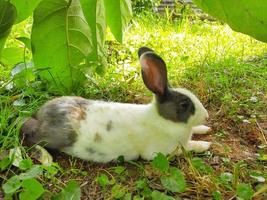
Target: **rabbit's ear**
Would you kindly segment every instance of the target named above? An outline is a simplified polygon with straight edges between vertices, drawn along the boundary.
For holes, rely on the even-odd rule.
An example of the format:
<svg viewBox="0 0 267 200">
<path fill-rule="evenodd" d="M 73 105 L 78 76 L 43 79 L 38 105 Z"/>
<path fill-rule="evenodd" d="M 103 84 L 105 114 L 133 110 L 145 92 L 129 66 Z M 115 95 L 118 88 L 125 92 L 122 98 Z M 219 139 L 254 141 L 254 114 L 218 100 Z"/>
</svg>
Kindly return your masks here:
<svg viewBox="0 0 267 200">
<path fill-rule="evenodd" d="M 140 62 L 142 70 L 142 75 L 143 81 L 148 89 L 158 96 L 162 98 L 165 94 L 167 90 L 167 72 L 166 65 L 162 58 L 153 52 L 149 51 L 148 51 L 144 53 L 143 53 L 140 58 Z"/>
<path fill-rule="evenodd" d="M 144 46 L 144 47 L 139 48 L 138 53 L 138 57 L 140 58 L 142 54 L 146 53 L 147 52 L 155 52 L 153 50 L 149 48 Z"/>
</svg>

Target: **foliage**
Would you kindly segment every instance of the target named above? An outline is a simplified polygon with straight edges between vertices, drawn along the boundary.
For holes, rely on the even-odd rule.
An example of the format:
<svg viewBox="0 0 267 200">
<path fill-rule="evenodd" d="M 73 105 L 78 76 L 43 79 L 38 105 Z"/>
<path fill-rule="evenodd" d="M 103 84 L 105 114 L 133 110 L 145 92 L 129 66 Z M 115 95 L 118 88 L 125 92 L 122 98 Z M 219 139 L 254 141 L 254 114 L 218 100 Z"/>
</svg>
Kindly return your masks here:
<svg viewBox="0 0 267 200">
<path fill-rule="evenodd" d="M 229 24 L 233 30 L 241 32 L 249 35 L 255 38 L 264 42 L 267 42 L 267 12 L 266 14 L 267 6 L 267 2 L 264 0 L 260 0 L 256 1 L 252 0 L 243 0 L 239 1 L 225 0 L 220 0 L 216 1 L 210 0 L 193 0 L 197 5 L 205 11 L 223 21 Z"/>
<path fill-rule="evenodd" d="M 159 5 L 159 4 L 161 0 L 131 0 L 132 4 L 133 12 L 135 14 L 139 14 L 147 12 L 153 12 L 156 6 Z"/>
<path fill-rule="evenodd" d="M 122 42 L 122 35 L 131 17 L 131 5 L 129 0 L 111 1 L 104 0 L 100 1 L 94 0 L 36 0 L 32 1 L 26 0 L 20 1 L 14 0 L 12 1 L 0 0 L 1 15 L 0 28 L 1 32 L 0 39 L 0 60 L 3 65 L 12 66 L 21 62 L 25 63 L 25 54 L 14 51 L 23 51 L 23 48 L 7 48 L 3 49 L 5 41 L 10 32 L 12 25 L 23 21 L 33 14 L 33 23 L 32 27 L 31 38 L 21 36 L 19 38 L 33 55 L 33 68 L 38 70 L 38 74 L 42 80 L 46 80 L 50 89 L 62 93 L 70 93 L 83 84 L 87 75 L 89 70 L 93 71 L 96 66 L 104 68 L 103 64 L 105 53 L 105 48 L 104 44 L 106 29 L 108 25 L 118 42 Z M 30 40 L 31 48 L 28 46 Z"/>
<path fill-rule="evenodd" d="M 107 32 L 108 55 L 106 72 L 102 77 L 95 74 L 91 76 L 86 86 L 76 90 L 74 95 L 80 95 L 90 99 L 103 99 L 111 101 L 142 103 L 151 101 L 151 95 L 144 86 L 140 77 L 140 70 L 136 53 L 137 49 L 142 45 L 146 45 L 152 48 L 163 57 L 167 64 L 170 85 L 188 88 L 196 94 L 208 109 L 213 127 L 213 132 L 207 136 L 199 134 L 198 139 L 208 140 L 213 142 L 211 150 L 204 153 L 185 153 L 168 157 L 158 153 L 153 161 L 144 161 L 140 159 L 129 163 L 120 158 L 120 163 L 99 164 L 83 161 L 60 154 L 53 154 L 54 163 L 50 166 L 44 166 L 37 162 L 30 149 L 22 146 L 19 131 L 22 119 L 32 114 L 46 101 L 55 96 L 46 90 L 38 77 L 40 72 L 31 67 L 31 63 L 9 66 L 0 69 L 0 75 L 12 74 L 1 79 L 0 90 L 0 145 L 1 159 L 0 163 L 2 188 L 8 186 L 11 193 L 0 194 L 7 199 L 19 199 L 20 193 L 29 190 L 22 186 L 22 182 L 34 179 L 42 185 L 44 191 L 39 199 L 52 199 L 62 195 L 75 196 L 91 195 L 94 199 L 109 199 L 113 198 L 138 200 L 145 199 L 182 199 L 186 198 L 195 199 L 225 199 L 244 198 L 266 199 L 267 192 L 266 147 L 261 131 L 264 127 L 266 112 L 266 90 L 267 62 L 265 54 L 267 48 L 266 44 L 257 41 L 245 35 L 234 32 L 228 26 L 215 22 L 204 22 L 196 19 L 192 21 L 186 17 L 182 24 L 178 21 L 169 21 L 163 17 L 147 15 L 138 18 L 134 18 L 131 25 L 124 36 L 124 45 L 115 41 L 111 32 Z M 7 48 L 14 47 L 21 48 L 26 46 L 28 40 L 21 41 L 15 38 L 23 36 L 29 37 L 27 26 L 32 23 L 30 19 L 28 23 L 23 22 L 13 26 L 13 30 L 6 43 Z M 5 151 L 17 146 L 21 148 L 23 158 L 17 166 L 12 165 L 14 160 L 8 156 L 1 158 Z M 25 57 L 29 60 L 29 47 L 25 47 Z M 19 77 L 25 74 L 27 81 L 22 82 Z M 71 180 L 75 180 L 76 184 L 70 184 Z"/>
</svg>

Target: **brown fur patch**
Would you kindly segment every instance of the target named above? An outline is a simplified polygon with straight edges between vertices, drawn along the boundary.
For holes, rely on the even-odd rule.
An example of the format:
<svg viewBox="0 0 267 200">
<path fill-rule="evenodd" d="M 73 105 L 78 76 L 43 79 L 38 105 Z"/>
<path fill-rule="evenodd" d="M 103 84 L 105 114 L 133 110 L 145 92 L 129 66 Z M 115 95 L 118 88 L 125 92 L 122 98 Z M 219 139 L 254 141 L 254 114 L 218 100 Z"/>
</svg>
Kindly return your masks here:
<svg viewBox="0 0 267 200">
<path fill-rule="evenodd" d="M 94 137 L 94 142 L 101 142 L 102 141 L 102 137 L 98 134 L 100 133 L 96 133 Z"/>
<path fill-rule="evenodd" d="M 86 117 L 86 113 L 84 109 L 85 108 L 79 107 L 73 107 L 72 109 L 72 113 L 75 117 L 77 120 L 84 120 Z"/>
</svg>

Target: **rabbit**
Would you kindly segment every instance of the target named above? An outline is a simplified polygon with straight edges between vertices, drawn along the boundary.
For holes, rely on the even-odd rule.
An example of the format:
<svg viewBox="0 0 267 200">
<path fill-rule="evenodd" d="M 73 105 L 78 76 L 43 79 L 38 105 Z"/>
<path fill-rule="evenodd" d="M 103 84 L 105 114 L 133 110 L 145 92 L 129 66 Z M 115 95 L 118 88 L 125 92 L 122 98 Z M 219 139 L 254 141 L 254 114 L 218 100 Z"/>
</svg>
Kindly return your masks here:
<svg viewBox="0 0 267 200">
<path fill-rule="evenodd" d="M 147 47 L 141 47 L 138 51 L 139 60 L 141 65 L 141 72 L 143 81 L 145 85 L 154 95 L 152 102 L 148 104 L 135 104 L 111 102 L 106 102 L 98 100 L 88 100 L 80 97 L 70 96 L 65 96 L 53 99 L 45 103 L 39 110 L 36 115 L 26 120 L 22 126 L 21 131 L 25 135 L 25 140 L 31 143 L 45 144 L 46 148 L 59 150 L 72 156 L 91 161 L 105 163 L 116 160 L 119 156 L 123 156 L 125 161 L 134 160 L 140 158 L 147 160 L 151 160 L 160 152 L 166 155 L 171 153 L 176 149 L 182 146 L 185 150 L 201 152 L 208 150 L 211 144 L 210 142 L 200 141 L 192 141 L 191 139 L 193 132 L 201 135 L 210 131 L 209 127 L 202 125 L 209 116 L 207 111 L 196 96 L 188 90 L 181 88 L 171 88 L 168 84 L 166 64 L 161 57 L 156 54 L 153 50 Z"/>
</svg>

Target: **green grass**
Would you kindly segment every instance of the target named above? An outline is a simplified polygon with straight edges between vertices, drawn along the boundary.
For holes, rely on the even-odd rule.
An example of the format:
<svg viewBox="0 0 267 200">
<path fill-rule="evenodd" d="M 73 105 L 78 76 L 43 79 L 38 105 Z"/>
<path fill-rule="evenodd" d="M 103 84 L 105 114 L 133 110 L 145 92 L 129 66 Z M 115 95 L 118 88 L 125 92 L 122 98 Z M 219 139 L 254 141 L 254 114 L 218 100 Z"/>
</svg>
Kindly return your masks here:
<svg viewBox="0 0 267 200">
<path fill-rule="evenodd" d="M 137 58 L 137 49 L 144 45 L 152 48 L 163 57 L 167 64 L 170 84 L 174 87 L 185 87 L 196 93 L 209 111 L 210 115 L 209 123 L 213 129 L 212 134 L 200 138 L 204 140 L 213 141 L 212 149 L 204 154 L 184 153 L 180 156 L 160 157 L 152 162 L 138 161 L 127 163 L 100 165 L 82 161 L 53 153 L 56 164 L 50 167 L 41 166 L 42 173 L 32 176 L 39 181 L 46 190 L 44 197 L 49 198 L 64 188 L 61 196 L 68 191 L 72 193 L 79 192 L 79 188 L 74 182 L 65 187 L 71 178 L 79 183 L 83 196 L 100 197 L 107 199 L 170 199 L 174 198 L 205 199 L 232 199 L 237 196 L 247 198 L 254 194 L 259 199 L 266 199 L 266 182 L 260 182 L 267 178 L 266 157 L 267 146 L 266 141 L 267 86 L 266 82 L 267 72 L 267 45 L 241 34 L 232 31 L 227 25 L 223 25 L 217 22 L 203 22 L 196 19 L 192 21 L 186 19 L 180 23 L 153 16 L 143 16 L 133 20 L 124 37 L 124 44 L 119 44 L 113 40 L 112 36 L 108 34 L 108 65 L 103 76 L 93 74 L 84 87 L 72 94 L 89 98 L 123 102 L 145 103 L 151 101 L 151 93 L 144 87 L 140 75 L 140 68 Z M 23 119 L 36 111 L 41 104 L 57 95 L 46 92 L 44 83 L 35 81 L 26 83 L 28 87 L 15 87 L 9 91 L 2 87 L 0 91 L 0 140 L 1 152 L 17 146 L 22 147 L 24 158 L 32 158 L 35 167 L 37 163 L 28 150 L 22 146 L 19 136 L 19 129 Z M 31 168 L 5 166 L 1 160 L 2 171 L 0 175 L 3 183 L 12 176 L 23 173 Z M 22 45 L 12 38 L 30 33 L 22 27 L 17 27 L 7 44 L 9 47 Z M 169 180 L 181 187 L 182 183 L 176 180 L 175 174 L 179 173 L 186 180 L 186 188 L 176 191 L 168 185 Z M 11 70 L 12 65 L 0 70 L 1 80 L 4 85 L 11 80 L 7 76 Z M 16 191 L 16 195 L 26 187 L 23 181 L 19 180 L 19 184 L 24 184 Z M 172 167 L 181 171 L 174 174 Z"/>
</svg>

